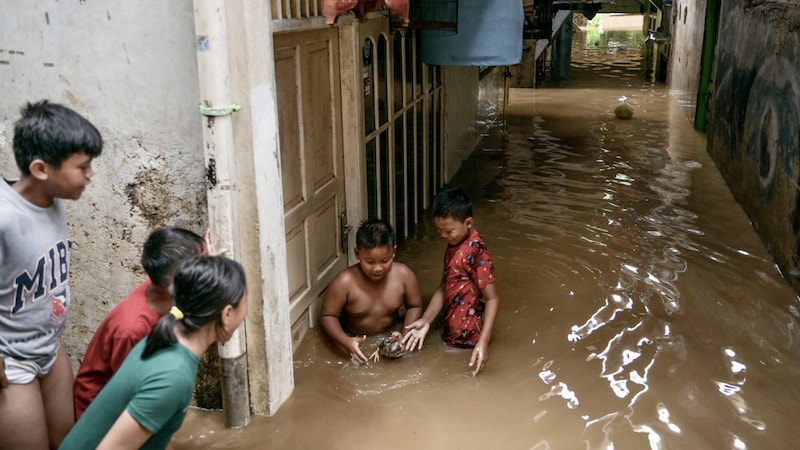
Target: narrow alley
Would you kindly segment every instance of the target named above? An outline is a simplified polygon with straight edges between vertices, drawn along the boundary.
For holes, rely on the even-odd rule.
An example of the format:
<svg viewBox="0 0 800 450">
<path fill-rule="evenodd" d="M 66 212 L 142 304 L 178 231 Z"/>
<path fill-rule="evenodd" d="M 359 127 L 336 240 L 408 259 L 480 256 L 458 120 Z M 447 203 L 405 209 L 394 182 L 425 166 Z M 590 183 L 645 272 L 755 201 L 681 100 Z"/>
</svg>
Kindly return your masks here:
<svg viewBox="0 0 800 450">
<path fill-rule="evenodd" d="M 245 429 L 224 429 L 221 412 L 191 410 L 173 442 L 175 448 L 370 449 L 599 449 L 684 448 L 757 449 L 794 448 L 800 435 L 794 419 L 800 414 L 800 335 L 798 301 L 706 152 L 706 135 L 694 130 L 680 104 L 664 85 L 648 81 L 641 71 L 644 44 L 606 33 L 601 40 L 576 33 L 570 77 L 536 89 L 511 89 L 506 122 L 493 126 L 450 184 L 463 186 L 474 202 L 476 227 L 493 255 L 501 304 L 486 370 L 475 378 L 469 373 L 467 352 L 446 349 L 435 329 L 430 332 L 423 350 L 398 360 L 357 367 L 313 328 L 295 353 L 295 391 L 273 417 L 256 416 Z M 438 284 L 445 245 L 426 216 L 413 237 L 399 246 L 397 258 L 415 270 L 426 302 Z M 613 110 L 624 99 L 634 108 L 632 120 L 617 120 Z"/>
</svg>

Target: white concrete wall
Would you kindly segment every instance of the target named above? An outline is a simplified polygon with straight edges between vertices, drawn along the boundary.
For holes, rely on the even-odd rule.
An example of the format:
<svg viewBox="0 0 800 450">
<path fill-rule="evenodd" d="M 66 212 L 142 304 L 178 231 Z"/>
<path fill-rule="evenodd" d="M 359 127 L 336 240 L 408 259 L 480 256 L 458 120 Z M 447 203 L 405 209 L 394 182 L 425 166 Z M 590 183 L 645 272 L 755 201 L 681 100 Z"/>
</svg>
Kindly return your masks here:
<svg viewBox="0 0 800 450">
<path fill-rule="evenodd" d="M 678 0 L 673 3 L 670 18 L 663 18 L 670 21 L 669 25 L 672 35 L 672 44 L 667 79 L 671 92 L 679 101 L 690 120 L 694 121 L 700 77 L 702 49 L 703 43 L 705 24 L 706 0 Z"/>
<path fill-rule="evenodd" d="M 478 117 L 479 68 L 475 67 L 445 66 L 442 71 L 444 90 L 444 161 L 444 172 L 446 180 L 450 180 L 474 148 L 479 138 Z"/>
<path fill-rule="evenodd" d="M 480 67 L 452 66 L 444 66 L 442 72 L 444 87 L 444 172 L 446 180 L 450 180 L 473 151 L 483 133 L 501 117 L 503 108 L 503 97 L 504 67 L 495 67 L 489 75 L 480 81 Z"/>
<path fill-rule="evenodd" d="M 206 228 L 206 201 L 201 126 L 198 110 L 198 90 L 192 1 L 184 0 L 142 0 L 70 1 L 42 0 L 31 2 L 0 0 L 0 175 L 11 179 L 18 176 L 11 146 L 14 123 L 24 102 L 46 99 L 70 106 L 90 119 L 102 133 L 105 143 L 103 154 L 95 163 L 95 177 L 80 201 L 69 202 L 68 213 L 74 245 L 71 273 L 73 303 L 63 341 L 75 364 L 99 322 L 144 276 L 140 263 L 141 246 L 151 230 L 162 225 L 179 225 L 200 233 Z"/>
</svg>

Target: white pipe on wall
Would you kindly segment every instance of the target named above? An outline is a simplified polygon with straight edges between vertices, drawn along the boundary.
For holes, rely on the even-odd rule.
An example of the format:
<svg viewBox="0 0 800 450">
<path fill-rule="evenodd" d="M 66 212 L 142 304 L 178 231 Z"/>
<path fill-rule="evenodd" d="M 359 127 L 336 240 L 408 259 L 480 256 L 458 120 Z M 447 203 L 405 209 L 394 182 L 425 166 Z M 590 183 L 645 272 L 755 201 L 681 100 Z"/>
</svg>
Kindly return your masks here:
<svg viewBox="0 0 800 450">
<path fill-rule="evenodd" d="M 235 258 L 239 251 L 237 247 L 239 240 L 236 235 L 237 211 L 236 158 L 231 114 L 239 108 L 231 100 L 226 10 L 224 0 L 194 0 L 196 43 L 200 99 L 200 111 L 203 116 L 203 136 L 207 178 L 209 225 L 222 246 L 229 249 L 229 257 Z M 246 342 L 243 329 L 244 325 L 235 331 L 232 338 L 226 343 L 218 344 L 219 355 L 221 359 L 225 424 L 230 427 L 244 427 L 249 421 L 249 393 L 245 358 Z"/>
</svg>

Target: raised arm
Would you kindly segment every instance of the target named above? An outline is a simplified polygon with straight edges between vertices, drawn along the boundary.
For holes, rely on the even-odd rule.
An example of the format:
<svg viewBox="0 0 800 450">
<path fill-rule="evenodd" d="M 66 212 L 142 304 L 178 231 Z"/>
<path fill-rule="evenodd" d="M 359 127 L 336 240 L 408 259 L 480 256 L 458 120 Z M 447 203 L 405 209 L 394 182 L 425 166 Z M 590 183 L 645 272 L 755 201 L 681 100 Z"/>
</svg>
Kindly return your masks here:
<svg viewBox="0 0 800 450">
<path fill-rule="evenodd" d="M 214 245 L 212 239 L 212 232 L 209 227 L 204 235 L 204 239 L 205 253 L 211 256 L 225 256 L 227 253 L 227 248 L 223 248 L 217 249 Z"/>
<path fill-rule="evenodd" d="M 328 335 L 332 339 L 340 345 L 349 353 L 350 357 L 362 364 L 368 364 L 368 359 L 362 352 L 360 348 L 360 343 L 364 342 L 367 336 L 353 337 L 346 334 L 341 325 L 340 316 L 347 301 L 347 291 L 346 286 L 348 282 L 346 273 L 340 273 L 330 284 L 327 289 L 320 312 L 320 323 L 323 329 Z"/>
</svg>

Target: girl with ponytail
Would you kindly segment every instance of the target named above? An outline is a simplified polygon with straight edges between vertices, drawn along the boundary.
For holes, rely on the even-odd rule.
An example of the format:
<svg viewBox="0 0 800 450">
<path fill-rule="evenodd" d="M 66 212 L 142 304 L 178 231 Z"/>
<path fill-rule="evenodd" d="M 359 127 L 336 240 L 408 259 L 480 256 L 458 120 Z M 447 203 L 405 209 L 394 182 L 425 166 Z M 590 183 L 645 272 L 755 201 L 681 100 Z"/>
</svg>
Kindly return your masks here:
<svg viewBox="0 0 800 450">
<path fill-rule="evenodd" d="M 67 449 L 107 448 L 111 449 L 142 448 L 163 449 L 167 447 L 173 434 L 182 424 L 186 409 L 191 399 L 200 359 L 212 343 L 227 341 L 244 320 L 246 313 L 246 280 L 244 270 L 240 264 L 223 256 L 197 256 L 185 261 L 176 272 L 172 286 L 175 303 L 171 310 L 158 321 L 149 336 L 134 347 L 118 371 L 98 395 L 67 436 L 60 448 Z"/>
</svg>

